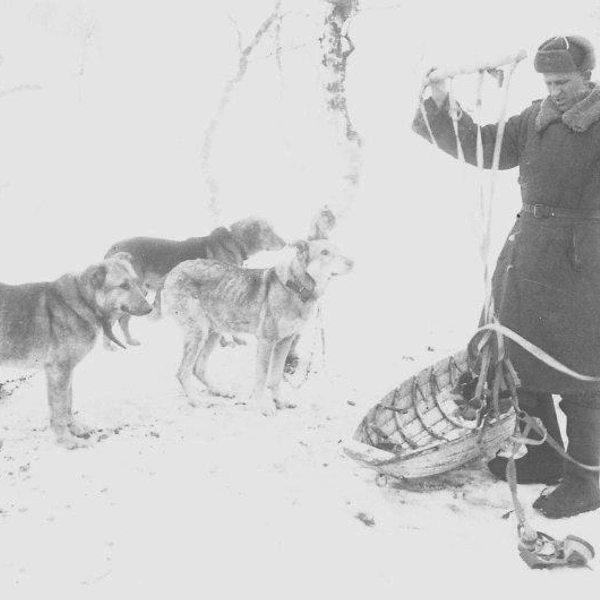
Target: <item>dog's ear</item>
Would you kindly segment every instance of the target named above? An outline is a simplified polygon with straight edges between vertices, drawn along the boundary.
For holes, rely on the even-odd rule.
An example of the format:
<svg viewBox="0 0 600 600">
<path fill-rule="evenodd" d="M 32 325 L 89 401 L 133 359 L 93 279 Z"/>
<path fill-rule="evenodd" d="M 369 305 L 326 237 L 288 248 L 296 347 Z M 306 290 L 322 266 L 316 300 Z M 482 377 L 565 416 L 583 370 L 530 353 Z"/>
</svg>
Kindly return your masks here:
<svg viewBox="0 0 600 600">
<path fill-rule="evenodd" d="M 249 218 L 246 223 L 244 230 L 244 234 L 245 243 L 250 245 L 258 239 L 261 233 L 262 226 L 260 222 L 253 218 Z"/>
<path fill-rule="evenodd" d="M 133 256 L 128 252 L 121 251 L 121 252 L 116 253 L 109 258 L 120 260 L 123 260 L 131 264 L 133 264 Z"/>
<path fill-rule="evenodd" d="M 99 289 L 104 285 L 107 273 L 107 269 L 106 264 L 102 263 L 91 268 L 89 275 L 91 284 L 94 288 Z"/>
<path fill-rule="evenodd" d="M 215 229 L 209 234 L 209 237 L 213 237 L 218 239 L 222 238 L 226 238 L 230 236 L 230 234 L 228 230 L 224 227 L 219 227 Z"/>
<path fill-rule="evenodd" d="M 309 247 L 308 243 L 304 240 L 298 240 L 292 244 L 296 251 L 296 255 L 301 264 L 305 267 L 308 265 L 309 259 Z"/>
<path fill-rule="evenodd" d="M 325 206 L 313 219 L 309 227 L 308 238 L 309 240 L 328 239 L 330 232 L 336 227 L 336 217 L 332 210 Z"/>
<path fill-rule="evenodd" d="M 252 254 L 261 248 L 258 245 L 260 238 L 260 233 L 261 227 L 255 218 L 247 218 L 234 223 L 229 227 L 233 238 L 241 245 L 247 254 Z"/>
<path fill-rule="evenodd" d="M 325 208 L 322 213 L 322 218 L 324 222 L 325 237 L 335 228 L 337 224 L 337 220 L 335 214 L 329 208 Z"/>
</svg>

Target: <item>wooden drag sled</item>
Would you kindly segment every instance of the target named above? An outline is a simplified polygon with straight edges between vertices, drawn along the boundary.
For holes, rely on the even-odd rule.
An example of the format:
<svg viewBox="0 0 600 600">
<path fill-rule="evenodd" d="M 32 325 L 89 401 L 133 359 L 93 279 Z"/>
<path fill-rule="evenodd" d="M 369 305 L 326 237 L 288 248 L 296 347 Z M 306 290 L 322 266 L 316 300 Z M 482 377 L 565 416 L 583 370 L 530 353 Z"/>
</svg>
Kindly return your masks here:
<svg viewBox="0 0 600 600">
<path fill-rule="evenodd" d="M 458 467 L 481 455 L 494 455 L 515 429 L 515 417 L 510 400 L 506 397 L 502 400 L 499 411 L 485 411 L 485 406 L 475 407 L 468 402 L 478 380 L 469 371 L 467 351 L 462 351 L 440 361 L 409 378 L 389 393 L 367 413 L 359 425 L 352 439 L 345 444 L 345 452 L 360 463 L 372 467 L 380 474 L 397 478 L 417 478 L 439 474 Z"/>
</svg>

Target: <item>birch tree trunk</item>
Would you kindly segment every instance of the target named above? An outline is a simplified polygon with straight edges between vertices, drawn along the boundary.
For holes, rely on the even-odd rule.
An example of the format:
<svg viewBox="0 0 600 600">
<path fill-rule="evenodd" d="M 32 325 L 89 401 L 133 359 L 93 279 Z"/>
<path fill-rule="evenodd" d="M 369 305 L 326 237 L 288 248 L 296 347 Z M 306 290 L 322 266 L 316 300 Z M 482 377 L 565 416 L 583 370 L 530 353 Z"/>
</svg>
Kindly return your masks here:
<svg viewBox="0 0 600 600">
<path fill-rule="evenodd" d="M 320 40 L 322 51 L 322 63 L 324 71 L 326 105 L 332 125 L 336 134 L 345 165 L 344 171 L 338 192 L 331 200 L 329 207 L 338 221 L 343 218 L 354 202 L 357 192 L 361 174 L 362 164 L 361 139 L 353 124 L 347 105 L 346 88 L 347 62 L 354 49 L 348 30 L 352 18 L 359 8 L 359 0 L 325 0 L 329 5 L 324 24 L 324 32 Z"/>
</svg>

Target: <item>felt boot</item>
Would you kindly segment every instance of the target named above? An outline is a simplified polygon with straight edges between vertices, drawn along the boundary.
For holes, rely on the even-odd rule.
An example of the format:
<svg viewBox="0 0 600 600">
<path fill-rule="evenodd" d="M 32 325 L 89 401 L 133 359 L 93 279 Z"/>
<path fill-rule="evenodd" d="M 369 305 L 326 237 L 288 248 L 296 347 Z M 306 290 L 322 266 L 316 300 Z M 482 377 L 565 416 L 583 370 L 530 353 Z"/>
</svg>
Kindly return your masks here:
<svg viewBox="0 0 600 600">
<path fill-rule="evenodd" d="M 564 464 L 564 472 L 562 481 L 551 493 L 543 493 L 532 506 L 546 517 L 555 519 L 568 517 L 600 508 L 599 473 L 583 469 L 567 459 Z M 595 466 L 600 465 L 600 392 L 594 399 L 587 396 L 565 396 L 561 404 L 561 408 L 567 417 L 568 452 L 571 457 L 584 465 Z"/>
<path fill-rule="evenodd" d="M 563 458 L 546 442 L 540 445 L 528 445 L 526 454 L 515 461 L 518 483 L 525 484 L 543 483 L 548 485 L 557 484 L 563 473 Z M 563 444 L 553 400 L 550 393 L 536 393 L 520 390 L 519 397 L 521 408 L 531 416 L 539 418 L 551 437 L 563 447 Z M 497 456 L 488 463 L 489 470 L 499 479 L 506 480 L 506 467 L 509 459 L 501 456 Z M 533 439 L 541 439 L 536 433 L 530 432 L 529 436 Z"/>
</svg>

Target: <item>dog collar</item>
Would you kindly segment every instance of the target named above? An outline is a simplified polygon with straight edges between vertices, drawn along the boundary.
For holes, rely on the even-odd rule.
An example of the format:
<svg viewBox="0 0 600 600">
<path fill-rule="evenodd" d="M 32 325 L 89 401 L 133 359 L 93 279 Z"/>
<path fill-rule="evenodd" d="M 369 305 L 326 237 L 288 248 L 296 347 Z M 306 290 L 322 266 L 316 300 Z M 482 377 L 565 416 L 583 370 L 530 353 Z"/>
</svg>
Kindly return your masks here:
<svg viewBox="0 0 600 600">
<path fill-rule="evenodd" d="M 285 285 L 290 289 L 298 294 L 302 302 L 306 302 L 312 298 L 314 290 L 306 287 L 297 281 L 289 278 Z"/>
</svg>

